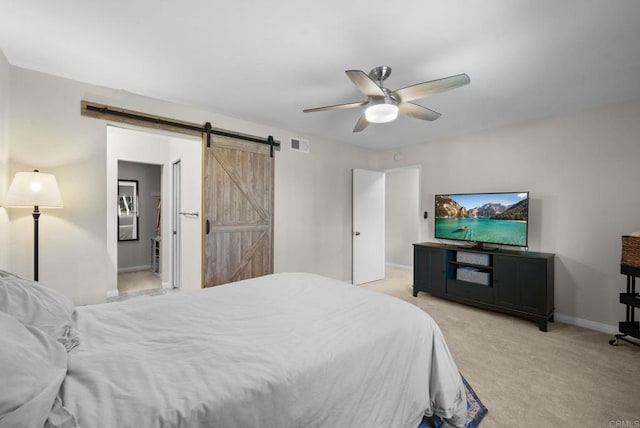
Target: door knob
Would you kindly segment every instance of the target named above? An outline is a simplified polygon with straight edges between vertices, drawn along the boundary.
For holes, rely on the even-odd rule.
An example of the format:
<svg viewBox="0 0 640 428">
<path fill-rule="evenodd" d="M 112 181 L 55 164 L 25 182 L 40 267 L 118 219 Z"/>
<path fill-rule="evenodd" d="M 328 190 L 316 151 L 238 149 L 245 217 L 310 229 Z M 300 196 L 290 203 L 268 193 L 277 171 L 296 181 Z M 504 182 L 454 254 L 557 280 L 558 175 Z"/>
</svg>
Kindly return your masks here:
<svg viewBox="0 0 640 428">
<path fill-rule="evenodd" d="M 360 232 L 353 232 L 352 234 L 355 236 L 359 236 L 360 234 Z"/>
</svg>

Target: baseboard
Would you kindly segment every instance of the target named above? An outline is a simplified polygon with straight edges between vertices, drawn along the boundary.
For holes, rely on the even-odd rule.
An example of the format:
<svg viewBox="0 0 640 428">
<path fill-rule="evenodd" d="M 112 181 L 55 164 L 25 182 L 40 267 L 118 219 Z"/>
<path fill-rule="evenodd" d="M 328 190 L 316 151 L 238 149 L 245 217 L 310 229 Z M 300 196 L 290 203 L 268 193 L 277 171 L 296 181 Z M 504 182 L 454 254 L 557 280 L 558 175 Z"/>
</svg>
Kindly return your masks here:
<svg viewBox="0 0 640 428">
<path fill-rule="evenodd" d="M 388 267 L 396 268 L 406 270 L 412 270 L 414 266 L 410 265 L 403 265 L 392 263 L 385 263 L 385 266 Z"/>
<path fill-rule="evenodd" d="M 162 282 L 161 285 L 163 289 L 170 289 L 172 288 L 169 282 Z"/>
<path fill-rule="evenodd" d="M 554 319 L 557 321 L 568 324 L 589 329 L 613 335 L 619 331 L 617 326 L 613 326 L 597 322 L 582 319 L 558 313 L 554 313 Z"/>
<path fill-rule="evenodd" d="M 118 268 L 118 273 L 130 272 L 137 271 L 145 270 L 149 270 L 151 269 L 151 265 L 140 265 L 142 266 L 138 266 L 126 267 Z"/>
<path fill-rule="evenodd" d="M 108 299 L 111 298 L 118 297 L 119 295 L 119 293 L 117 289 L 115 290 L 108 290 L 106 294 L 106 295 Z"/>
</svg>

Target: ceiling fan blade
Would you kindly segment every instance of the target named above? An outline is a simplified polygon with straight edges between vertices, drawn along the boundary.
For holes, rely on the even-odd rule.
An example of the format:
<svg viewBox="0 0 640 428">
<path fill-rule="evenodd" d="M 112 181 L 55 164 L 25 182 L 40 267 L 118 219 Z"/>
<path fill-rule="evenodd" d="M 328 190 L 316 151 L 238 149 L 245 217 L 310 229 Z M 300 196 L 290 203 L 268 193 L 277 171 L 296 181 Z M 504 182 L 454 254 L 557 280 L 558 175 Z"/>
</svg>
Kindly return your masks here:
<svg viewBox="0 0 640 428">
<path fill-rule="evenodd" d="M 394 92 L 401 102 L 406 102 L 411 101 L 441 92 L 453 89 L 470 83 L 470 77 L 466 74 L 461 74 L 444 78 L 421 83 L 399 89 Z"/>
<path fill-rule="evenodd" d="M 360 70 L 348 70 L 345 72 L 362 93 L 369 97 L 383 97 L 386 95 L 383 91 L 367 74 Z"/>
<path fill-rule="evenodd" d="M 363 130 L 367 127 L 369 123 L 366 118 L 365 114 L 363 113 L 356 124 L 353 130 L 353 132 L 359 132 Z"/>
<path fill-rule="evenodd" d="M 414 118 L 424 120 L 433 121 L 438 119 L 442 114 L 432 110 L 414 103 L 407 102 L 403 102 L 398 104 L 398 106 L 400 113 L 410 116 Z"/>
<path fill-rule="evenodd" d="M 360 102 L 357 102 L 342 104 L 312 108 L 303 110 L 304 113 L 332 110 L 346 109 L 359 107 L 363 105 L 367 104 L 368 101 L 364 101 Z"/>
</svg>

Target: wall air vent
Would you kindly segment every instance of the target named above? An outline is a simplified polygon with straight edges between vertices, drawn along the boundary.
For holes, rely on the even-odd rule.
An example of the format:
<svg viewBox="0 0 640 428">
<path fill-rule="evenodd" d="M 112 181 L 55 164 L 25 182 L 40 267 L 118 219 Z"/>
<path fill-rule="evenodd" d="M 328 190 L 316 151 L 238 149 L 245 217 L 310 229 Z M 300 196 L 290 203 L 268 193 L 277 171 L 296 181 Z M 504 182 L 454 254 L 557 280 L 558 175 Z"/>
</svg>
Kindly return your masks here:
<svg viewBox="0 0 640 428">
<path fill-rule="evenodd" d="M 305 153 L 309 153 L 310 149 L 310 144 L 308 140 L 305 140 L 297 138 L 291 137 L 290 140 L 290 149 L 293 151 L 297 151 Z"/>
</svg>

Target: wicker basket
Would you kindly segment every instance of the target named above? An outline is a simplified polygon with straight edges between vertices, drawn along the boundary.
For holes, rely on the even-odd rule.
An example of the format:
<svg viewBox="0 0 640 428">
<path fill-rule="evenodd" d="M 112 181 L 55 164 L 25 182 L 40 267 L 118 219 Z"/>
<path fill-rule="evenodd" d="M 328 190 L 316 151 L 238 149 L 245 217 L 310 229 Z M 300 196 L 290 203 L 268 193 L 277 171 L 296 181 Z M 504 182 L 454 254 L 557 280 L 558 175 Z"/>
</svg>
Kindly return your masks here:
<svg viewBox="0 0 640 428">
<path fill-rule="evenodd" d="M 622 247 L 621 264 L 623 265 L 635 267 L 640 267 L 640 236 L 622 236 Z"/>
</svg>

